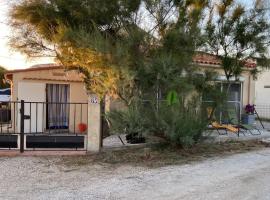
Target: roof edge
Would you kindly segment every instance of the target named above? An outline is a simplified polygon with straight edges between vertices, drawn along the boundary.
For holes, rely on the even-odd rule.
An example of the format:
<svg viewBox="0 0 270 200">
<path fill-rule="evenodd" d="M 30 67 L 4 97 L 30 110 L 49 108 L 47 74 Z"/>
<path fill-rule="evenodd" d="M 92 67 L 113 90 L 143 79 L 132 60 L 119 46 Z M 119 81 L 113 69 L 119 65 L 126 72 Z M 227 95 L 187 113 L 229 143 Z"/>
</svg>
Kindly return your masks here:
<svg viewBox="0 0 270 200">
<path fill-rule="evenodd" d="M 22 69 L 9 70 L 5 72 L 5 75 L 17 73 L 23 72 L 34 71 L 46 70 L 53 69 L 60 69 L 65 67 L 61 65 L 49 65 L 45 67 L 38 67 Z"/>
</svg>

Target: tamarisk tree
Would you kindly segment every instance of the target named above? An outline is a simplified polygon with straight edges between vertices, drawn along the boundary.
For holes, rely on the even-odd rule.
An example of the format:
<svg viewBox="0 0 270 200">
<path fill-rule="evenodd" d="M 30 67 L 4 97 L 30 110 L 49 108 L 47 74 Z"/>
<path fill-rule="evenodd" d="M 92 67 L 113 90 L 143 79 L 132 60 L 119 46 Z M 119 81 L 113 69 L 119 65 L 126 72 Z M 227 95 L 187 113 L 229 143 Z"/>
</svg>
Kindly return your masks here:
<svg viewBox="0 0 270 200">
<path fill-rule="evenodd" d="M 228 82 L 233 76 L 237 79 L 246 66 L 246 61 L 250 59 L 257 59 L 258 63 L 261 67 L 269 67 L 268 56 L 268 49 L 270 42 L 270 23 L 266 16 L 266 10 L 263 3 L 259 0 L 257 0 L 251 8 L 246 8 L 245 6 L 238 3 L 234 0 L 221 0 L 221 1 L 210 3 L 207 22 L 203 29 L 204 33 L 204 46 L 203 50 L 217 56 L 221 59 L 223 69 Z M 255 67 L 251 72 L 255 75 L 259 71 Z"/>
<path fill-rule="evenodd" d="M 158 87 L 163 87 L 163 90 L 179 87 L 179 83 L 183 83 L 182 73 L 190 71 L 193 67 L 191 63 L 194 52 L 199 45 L 200 31 L 199 24 L 202 20 L 203 12 L 207 4 L 207 0 L 104 0 L 100 1 L 92 0 L 21 0 L 11 6 L 10 21 L 13 31 L 10 42 L 11 47 L 23 53 L 32 58 L 48 56 L 52 57 L 69 69 L 75 69 L 84 75 L 85 83 L 88 90 L 102 96 L 109 94 L 121 97 L 128 105 L 136 97 L 153 90 Z M 190 87 L 183 84 L 184 89 Z"/>
</svg>

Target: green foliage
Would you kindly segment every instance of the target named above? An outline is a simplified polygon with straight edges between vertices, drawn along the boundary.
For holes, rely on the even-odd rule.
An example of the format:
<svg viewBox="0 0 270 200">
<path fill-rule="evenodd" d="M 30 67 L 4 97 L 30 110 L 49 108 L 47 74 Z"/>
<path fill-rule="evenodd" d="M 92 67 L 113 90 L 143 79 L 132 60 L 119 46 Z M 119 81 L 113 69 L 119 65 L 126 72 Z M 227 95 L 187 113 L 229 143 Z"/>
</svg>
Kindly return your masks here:
<svg viewBox="0 0 270 200">
<path fill-rule="evenodd" d="M 13 34 L 10 41 L 10 45 L 30 57 L 55 56 L 56 60 L 70 69 L 76 69 L 85 76 L 85 83 L 87 89 L 102 96 L 106 94 L 117 96 L 123 99 L 128 105 L 133 98 L 157 89 L 162 89 L 167 92 L 182 82 L 178 80 L 184 70 L 188 71 L 192 68 L 191 63 L 194 51 L 199 45 L 199 39 L 200 31 L 199 24 L 202 14 L 207 2 L 206 0 L 186 0 L 180 1 L 168 0 L 136 0 L 132 1 L 120 0 L 107 0 L 103 1 L 85 0 L 23 0 L 18 2 L 12 7 L 10 15 Z M 144 25 L 150 22 L 151 28 Z M 163 83 L 170 83 L 168 87 Z"/>
<path fill-rule="evenodd" d="M 1 89 L 10 87 L 10 85 L 4 81 L 5 77 L 4 78 L 4 74 L 7 70 L 5 68 L 0 66 L 0 87 Z"/>
<path fill-rule="evenodd" d="M 138 101 L 132 103 L 127 109 L 120 111 L 112 111 L 107 113 L 106 117 L 109 122 L 111 126 L 110 128 L 111 134 L 123 134 L 121 133 L 133 134 L 137 133 L 140 135 L 155 135 L 161 137 L 165 139 L 173 145 L 185 147 L 190 147 L 199 141 L 201 137 L 203 132 L 206 128 L 207 122 L 206 115 L 204 116 L 202 115 L 201 104 L 198 100 L 198 96 L 194 96 L 188 101 L 184 105 L 179 102 L 169 105 L 168 106 L 169 102 L 165 101 L 159 102 L 159 107 L 160 108 L 156 109 L 156 103 L 149 101 Z"/>
<path fill-rule="evenodd" d="M 208 20 L 203 28 L 204 32 L 204 50 L 221 58 L 223 69 L 227 79 L 229 81 L 232 76 L 238 78 L 239 76 L 245 68 L 245 63 L 247 59 L 254 58 L 258 59 L 261 67 L 268 67 L 267 62 L 268 49 L 270 42 L 269 32 L 270 30 L 270 23 L 266 16 L 266 11 L 263 7 L 263 5 L 258 6 L 260 1 L 257 1 L 251 9 L 248 9 L 243 5 L 236 3 L 236 0 L 223 0 L 225 1 L 213 2 L 210 6 L 209 12 L 207 12 Z M 257 72 L 256 70 L 252 72 L 255 77 Z"/>
<path fill-rule="evenodd" d="M 138 134 L 142 136 L 142 135 L 146 134 L 148 130 L 147 127 L 147 119 L 144 117 L 142 105 L 134 102 L 126 109 L 124 110 L 115 110 L 108 112 L 105 116 L 110 126 L 110 133 L 113 134 L 124 134 L 122 133 L 129 134 Z"/>
<path fill-rule="evenodd" d="M 199 141 L 201 137 L 203 132 L 206 128 L 207 122 L 205 117 L 201 113 L 201 107 L 200 102 L 194 99 L 197 97 L 193 97 L 193 98 L 184 104 L 179 103 L 170 105 L 166 102 L 162 102 L 158 110 L 153 110 L 152 116 L 148 116 L 152 122 L 152 128 L 153 128 L 152 132 L 156 134 L 166 138 L 171 144 L 175 145 L 179 145 L 183 147 L 190 147 Z"/>
<path fill-rule="evenodd" d="M 111 132 L 119 134 L 124 133 L 136 133 L 143 134 L 148 133 L 161 134 L 173 143 L 188 146 L 192 145 L 199 139 L 201 132 L 201 116 L 196 112 L 200 106 L 196 104 L 191 106 L 190 96 L 195 89 L 200 95 L 209 87 L 201 85 L 207 82 L 206 77 L 202 79 L 195 73 L 197 67 L 191 63 L 195 52 L 201 45 L 201 37 L 200 24 L 203 20 L 203 14 L 208 2 L 207 0 L 136 0 L 132 1 L 122 0 L 106 0 L 102 1 L 90 0 L 22 0 L 12 7 L 10 16 L 14 34 L 10 42 L 11 46 L 31 57 L 42 56 L 54 56 L 60 62 L 69 69 L 75 69 L 84 75 L 84 81 L 88 90 L 101 96 L 108 95 L 119 97 L 126 103 L 127 109 L 123 111 L 112 111 L 106 115 L 111 124 Z M 171 91 L 175 92 L 169 104 L 157 103 L 157 94 L 167 95 Z M 144 106 L 141 99 L 153 100 L 154 104 L 149 106 Z"/>
<path fill-rule="evenodd" d="M 139 0 L 130 1 L 122 0 L 107 0 L 103 1 L 87 0 L 23 0 L 13 5 L 10 14 L 10 23 L 13 28 L 13 34 L 10 41 L 10 46 L 31 57 L 37 57 L 46 56 L 55 57 L 58 62 L 71 69 L 76 69 L 85 75 L 85 83 L 88 90 L 102 96 L 106 94 L 111 94 L 117 91 L 118 80 L 121 66 L 129 66 L 131 55 L 139 55 L 134 53 L 139 49 L 134 46 L 143 41 L 138 35 L 138 27 L 134 25 L 134 15 L 138 11 L 141 1 Z"/>
</svg>

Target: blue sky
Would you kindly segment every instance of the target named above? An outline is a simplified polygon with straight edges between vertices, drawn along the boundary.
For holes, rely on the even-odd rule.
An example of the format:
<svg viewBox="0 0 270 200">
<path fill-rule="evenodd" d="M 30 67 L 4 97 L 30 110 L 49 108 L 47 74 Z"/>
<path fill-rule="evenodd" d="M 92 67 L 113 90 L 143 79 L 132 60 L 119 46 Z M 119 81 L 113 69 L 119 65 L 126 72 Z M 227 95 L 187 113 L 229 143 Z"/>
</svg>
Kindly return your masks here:
<svg viewBox="0 0 270 200">
<path fill-rule="evenodd" d="M 48 63 L 53 62 L 53 60 L 44 58 L 45 59 L 40 59 L 33 61 L 28 60 L 27 58 L 19 53 L 14 52 L 10 51 L 10 50 L 7 44 L 8 40 L 8 36 L 11 34 L 10 31 L 9 27 L 7 23 L 8 5 L 11 1 L 17 1 L 15 0 L 0 0 L 0 66 L 3 66 L 9 69 L 20 69 L 29 67 L 32 65 L 37 64 Z M 253 2 L 253 0 L 237 0 L 240 2 L 246 5 L 247 6 L 251 6 Z M 270 0 L 266 0 L 269 4 L 270 6 Z"/>
</svg>

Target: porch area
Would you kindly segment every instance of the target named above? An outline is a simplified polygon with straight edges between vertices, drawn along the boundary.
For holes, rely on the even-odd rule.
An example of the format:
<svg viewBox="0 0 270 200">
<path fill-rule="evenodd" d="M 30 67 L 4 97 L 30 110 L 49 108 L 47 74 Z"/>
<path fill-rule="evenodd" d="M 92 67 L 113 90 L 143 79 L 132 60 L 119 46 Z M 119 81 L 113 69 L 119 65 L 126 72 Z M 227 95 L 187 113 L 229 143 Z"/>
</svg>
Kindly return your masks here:
<svg viewBox="0 0 270 200">
<path fill-rule="evenodd" d="M 0 102 L 0 149 L 19 149 L 23 150 L 44 149 L 81 150 L 85 150 L 87 143 L 88 103 L 47 102 L 30 102 L 19 101 L 15 102 Z"/>
<path fill-rule="evenodd" d="M 270 139 L 270 122 L 262 121 L 263 126 L 262 126 L 260 121 L 258 120 L 256 120 L 254 126 L 254 130 L 251 130 L 251 132 L 247 131 L 240 133 L 238 137 L 238 134 L 233 132 L 222 130 L 216 131 L 218 130 L 209 130 L 205 131 L 203 135 L 206 142 L 216 143 L 232 141 L 241 141 L 256 140 L 260 141 L 268 139 Z M 257 134 L 258 129 L 260 132 L 260 134 Z"/>
</svg>

